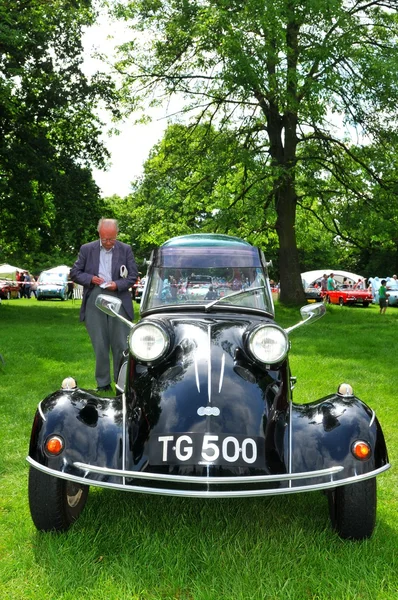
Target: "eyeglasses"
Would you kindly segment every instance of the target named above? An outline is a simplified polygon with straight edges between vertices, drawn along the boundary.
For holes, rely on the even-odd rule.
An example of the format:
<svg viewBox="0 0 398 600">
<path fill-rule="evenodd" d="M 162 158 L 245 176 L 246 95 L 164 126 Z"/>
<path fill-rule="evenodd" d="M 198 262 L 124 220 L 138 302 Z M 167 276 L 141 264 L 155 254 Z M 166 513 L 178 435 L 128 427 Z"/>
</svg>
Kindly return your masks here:
<svg viewBox="0 0 398 600">
<path fill-rule="evenodd" d="M 102 243 L 107 242 L 115 242 L 117 238 L 100 238 Z"/>
</svg>

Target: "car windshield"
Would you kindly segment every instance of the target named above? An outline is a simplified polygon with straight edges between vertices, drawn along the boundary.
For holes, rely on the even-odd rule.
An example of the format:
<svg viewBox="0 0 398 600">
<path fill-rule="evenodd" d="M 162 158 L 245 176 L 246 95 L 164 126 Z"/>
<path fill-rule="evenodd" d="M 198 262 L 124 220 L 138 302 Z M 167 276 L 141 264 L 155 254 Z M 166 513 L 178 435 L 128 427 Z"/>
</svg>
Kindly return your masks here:
<svg viewBox="0 0 398 600">
<path fill-rule="evenodd" d="M 209 307 L 212 303 L 220 307 L 225 305 L 259 310 L 274 314 L 273 302 L 265 267 L 262 263 L 258 249 L 242 243 L 241 245 L 226 247 L 186 247 L 182 248 L 162 247 L 155 251 L 148 274 L 148 280 L 141 306 L 142 312 L 167 305 L 188 306 L 200 305 Z"/>
<path fill-rule="evenodd" d="M 62 273 L 43 272 L 40 275 L 38 283 L 41 284 L 57 284 L 62 285 L 65 283 L 66 279 L 66 275 Z"/>
</svg>

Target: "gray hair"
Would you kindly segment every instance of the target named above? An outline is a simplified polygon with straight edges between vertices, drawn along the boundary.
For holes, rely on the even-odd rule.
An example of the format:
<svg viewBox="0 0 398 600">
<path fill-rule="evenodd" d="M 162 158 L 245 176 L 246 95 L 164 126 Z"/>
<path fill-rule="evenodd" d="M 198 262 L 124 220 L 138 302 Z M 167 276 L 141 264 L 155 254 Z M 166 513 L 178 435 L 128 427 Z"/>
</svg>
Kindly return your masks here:
<svg viewBox="0 0 398 600">
<path fill-rule="evenodd" d="M 115 219 L 113 219 L 101 217 L 98 223 L 97 229 L 98 233 L 102 225 L 113 225 L 117 228 L 116 229 L 118 233 L 119 231 L 118 221 Z"/>
</svg>

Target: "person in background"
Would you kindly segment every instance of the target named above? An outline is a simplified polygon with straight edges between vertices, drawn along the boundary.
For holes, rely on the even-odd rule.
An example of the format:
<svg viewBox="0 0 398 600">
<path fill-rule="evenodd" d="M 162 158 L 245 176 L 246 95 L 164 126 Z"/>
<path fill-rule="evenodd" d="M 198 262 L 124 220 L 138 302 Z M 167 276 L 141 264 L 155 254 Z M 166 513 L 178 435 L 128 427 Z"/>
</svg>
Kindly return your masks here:
<svg viewBox="0 0 398 600">
<path fill-rule="evenodd" d="M 27 271 L 25 271 L 24 278 L 24 296 L 29 299 L 30 299 L 31 295 L 31 277 L 29 272 Z"/>
<path fill-rule="evenodd" d="M 330 274 L 327 280 L 327 291 L 333 291 L 335 288 L 334 273 L 330 273 Z"/>
<path fill-rule="evenodd" d="M 25 297 L 25 293 L 24 278 L 25 273 L 22 271 L 21 272 L 17 272 L 17 276 L 16 274 L 17 280 L 19 285 L 20 297 L 23 298 Z"/>
<path fill-rule="evenodd" d="M 118 371 L 123 352 L 126 347 L 129 327 L 118 319 L 108 316 L 95 306 L 95 301 L 98 295 L 102 293 L 120 298 L 122 304 L 119 314 L 129 320 L 133 321 L 133 308 L 131 295 L 129 289 L 136 281 L 138 272 L 133 253 L 130 246 L 117 240 L 119 228 L 116 220 L 101 218 L 98 224 L 99 239 L 81 246 L 78 257 L 70 272 L 71 280 L 83 286 L 83 295 L 80 313 L 80 320 L 84 321 L 94 349 L 96 361 L 95 375 L 97 383 L 97 391 L 112 391 L 110 363 L 110 351 L 112 352 L 114 381 L 117 381 Z"/>
<path fill-rule="evenodd" d="M 379 298 L 380 314 L 385 314 L 387 306 L 389 294 L 387 292 L 386 284 L 386 280 L 382 279 L 380 287 L 378 291 L 379 293 Z"/>
<path fill-rule="evenodd" d="M 30 291 L 37 299 L 37 288 L 38 284 L 36 279 L 32 274 L 31 279 Z"/>
<path fill-rule="evenodd" d="M 360 278 L 354 286 L 354 289 L 365 289 L 364 284 L 365 282 Z"/>
<path fill-rule="evenodd" d="M 210 285 L 208 290 L 204 298 L 206 300 L 214 300 L 218 298 L 217 292 L 214 289 L 213 285 Z"/>
<path fill-rule="evenodd" d="M 68 275 L 67 286 L 67 299 L 73 299 L 74 287 L 74 282 L 71 280 L 70 275 L 70 271 Z"/>
</svg>

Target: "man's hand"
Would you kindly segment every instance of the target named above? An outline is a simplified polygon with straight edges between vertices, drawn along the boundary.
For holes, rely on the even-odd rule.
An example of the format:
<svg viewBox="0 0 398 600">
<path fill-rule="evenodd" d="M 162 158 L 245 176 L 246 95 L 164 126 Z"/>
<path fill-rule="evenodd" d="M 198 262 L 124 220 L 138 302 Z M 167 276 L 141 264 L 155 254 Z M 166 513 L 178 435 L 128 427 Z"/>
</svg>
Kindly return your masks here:
<svg viewBox="0 0 398 600">
<path fill-rule="evenodd" d="M 91 284 L 92 283 L 95 285 L 102 285 L 100 284 L 104 283 L 104 279 L 98 276 L 96 276 L 94 275 L 91 280 Z"/>
</svg>

